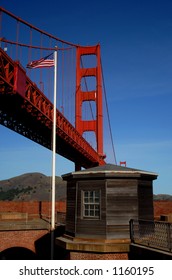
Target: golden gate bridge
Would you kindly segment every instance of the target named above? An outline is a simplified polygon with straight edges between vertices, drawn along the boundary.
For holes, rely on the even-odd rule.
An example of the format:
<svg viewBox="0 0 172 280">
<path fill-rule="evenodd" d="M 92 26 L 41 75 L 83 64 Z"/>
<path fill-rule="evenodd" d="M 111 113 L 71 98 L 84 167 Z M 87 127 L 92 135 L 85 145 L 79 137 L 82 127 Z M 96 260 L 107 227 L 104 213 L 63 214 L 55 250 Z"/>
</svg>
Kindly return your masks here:
<svg viewBox="0 0 172 280">
<path fill-rule="evenodd" d="M 53 87 L 53 67 L 36 69 L 27 69 L 26 66 L 29 62 L 34 61 L 47 56 L 56 50 L 58 51 L 57 70 L 57 97 L 56 120 L 56 152 L 62 156 L 75 163 L 75 169 L 87 168 L 99 165 L 104 165 L 108 158 L 108 152 L 111 156 L 111 160 L 116 164 L 116 159 L 111 130 L 103 73 L 100 50 L 100 44 L 93 46 L 82 46 L 62 40 L 36 27 L 1 7 L 0 12 L 0 124 L 20 134 L 49 149 L 52 149 L 53 112 L 54 108 L 52 97 Z"/>
</svg>

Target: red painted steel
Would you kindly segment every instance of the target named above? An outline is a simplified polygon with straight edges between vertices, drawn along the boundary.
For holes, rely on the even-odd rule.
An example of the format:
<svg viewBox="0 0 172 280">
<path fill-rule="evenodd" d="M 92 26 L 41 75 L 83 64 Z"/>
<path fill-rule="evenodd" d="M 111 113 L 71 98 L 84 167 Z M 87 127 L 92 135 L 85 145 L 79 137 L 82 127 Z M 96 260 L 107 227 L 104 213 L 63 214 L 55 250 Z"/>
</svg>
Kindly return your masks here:
<svg viewBox="0 0 172 280">
<path fill-rule="evenodd" d="M 76 80 L 76 118 L 75 116 L 76 122 L 76 130 L 82 135 L 86 131 L 91 131 L 95 132 L 97 145 L 97 152 L 100 158 L 104 159 L 105 157 L 103 150 L 103 119 L 102 96 L 102 76 L 101 69 L 100 50 L 100 46 L 99 44 L 95 46 L 82 47 L 80 46 L 77 47 Z M 96 120 L 83 120 L 82 113 L 82 103 L 85 101 L 94 101 L 96 105 Z M 96 86 L 95 90 L 89 91 L 82 91 L 81 86 L 81 79 L 89 76 L 93 76 L 96 80 Z M 86 55 L 95 55 L 97 63 L 96 67 L 88 68 L 81 68 L 81 57 Z"/>
<path fill-rule="evenodd" d="M 126 161 L 120 161 L 120 166 L 124 165 L 126 168 Z"/>
<path fill-rule="evenodd" d="M 0 116 L 0 123 L 33 140 L 51 149 L 51 138 L 53 118 L 53 104 L 48 99 L 27 76 L 24 70 L 19 63 L 15 62 L 0 48 L 0 111 L 3 116 Z M 59 141 L 57 147 L 57 152 L 68 159 L 76 163 L 76 165 L 81 166 L 86 168 L 98 165 L 103 165 L 105 162 L 102 156 L 102 139 L 99 139 L 98 152 L 95 151 L 85 139 L 81 136 L 80 129 L 74 128 L 68 120 L 57 109 L 57 141 Z M 102 112 L 98 111 L 99 114 L 97 123 L 100 127 L 100 132 L 97 127 L 97 138 L 102 137 L 102 130 L 101 126 L 102 122 Z M 89 127 L 94 128 L 96 122 L 92 122 Z M 100 83 L 97 88 L 100 92 Z M 100 107 L 102 101 L 100 99 L 99 105 Z M 93 94 L 89 95 L 93 98 Z M 84 97 L 82 100 L 88 97 Z M 48 141 L 48 144 L 44 142 Z"/>
</svg>

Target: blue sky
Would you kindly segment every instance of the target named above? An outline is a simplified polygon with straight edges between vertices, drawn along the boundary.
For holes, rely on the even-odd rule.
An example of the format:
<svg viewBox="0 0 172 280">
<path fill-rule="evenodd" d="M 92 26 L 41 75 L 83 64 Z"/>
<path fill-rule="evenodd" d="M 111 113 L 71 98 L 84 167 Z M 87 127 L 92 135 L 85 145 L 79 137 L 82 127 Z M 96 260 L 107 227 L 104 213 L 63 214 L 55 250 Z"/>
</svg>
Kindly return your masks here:
<svg viewBox="0 0 172 280">
<path fill-rule="evenodd" d="M 159 174 L 158 178 L 154 183 L 154 193 L 165 193 L 172 194 L 172 107 L 172 1 L 147 0 L 143 1 L 136 0 L 96 1 L 89 0 L 85 2 L 77 1 L 49 1 L 47 5 L 43 4 L 41 0 L 33 1 L 9 1 L 1 0 L 1 6 L 23 19 L 44 30 L 62 39 L 81 45 L 94 45 L 99 42 L 101 46 L 101 56 L 108 103 L 111 126 L 117 161 L 128 161 L 126 166 L 155 172 Z M 29 172 L 40 172 L 51 176 L 51 167 L 52 155 L 50 151 L 1 126 L 0 127 L 0 144 L 1 166 L 0 180 L 8 178 Z M 74 164 L 57 155 L 56 174 L 61 175 L 74 170 Z"/>
</svg>

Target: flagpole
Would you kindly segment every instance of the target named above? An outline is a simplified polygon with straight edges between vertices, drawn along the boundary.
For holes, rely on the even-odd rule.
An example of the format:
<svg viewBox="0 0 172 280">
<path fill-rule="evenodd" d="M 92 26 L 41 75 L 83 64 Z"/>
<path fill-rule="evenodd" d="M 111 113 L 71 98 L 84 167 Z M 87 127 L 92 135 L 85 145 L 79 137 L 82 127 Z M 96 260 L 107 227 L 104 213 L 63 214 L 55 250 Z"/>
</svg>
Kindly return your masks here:
<svg viewBox="0 0 172 280">
<path fill-rule="evenodd" d="M 53 119 L 53 148 L 52 165 L 52 204 L 51 221 L 51 230 L 53 231 L 55 228 L 55 178 L 56 160 L 56 106 L 57 88 L 57 50 L 55 50 L 54 53 L 54 102 Z"/>
</svg>

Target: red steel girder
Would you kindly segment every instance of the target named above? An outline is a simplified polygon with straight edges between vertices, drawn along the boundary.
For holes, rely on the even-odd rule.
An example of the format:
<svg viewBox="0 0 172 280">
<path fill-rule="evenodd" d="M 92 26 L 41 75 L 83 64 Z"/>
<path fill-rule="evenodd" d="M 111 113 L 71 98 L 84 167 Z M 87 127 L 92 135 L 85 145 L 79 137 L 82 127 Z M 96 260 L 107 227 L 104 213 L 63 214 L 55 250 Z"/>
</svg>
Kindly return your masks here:
<svg viewBox="0 0 172 280">
<path fill-rule="evenodd" d="M 5 89 L 8 89 L 8 92 L 12 92 L 14 84 L 14 66 L 13 62 L 9 56 L 3 51 L 2 53 L 0 50 L 0 91 L 1 93 L 5 92 Z"/>
</svg>

